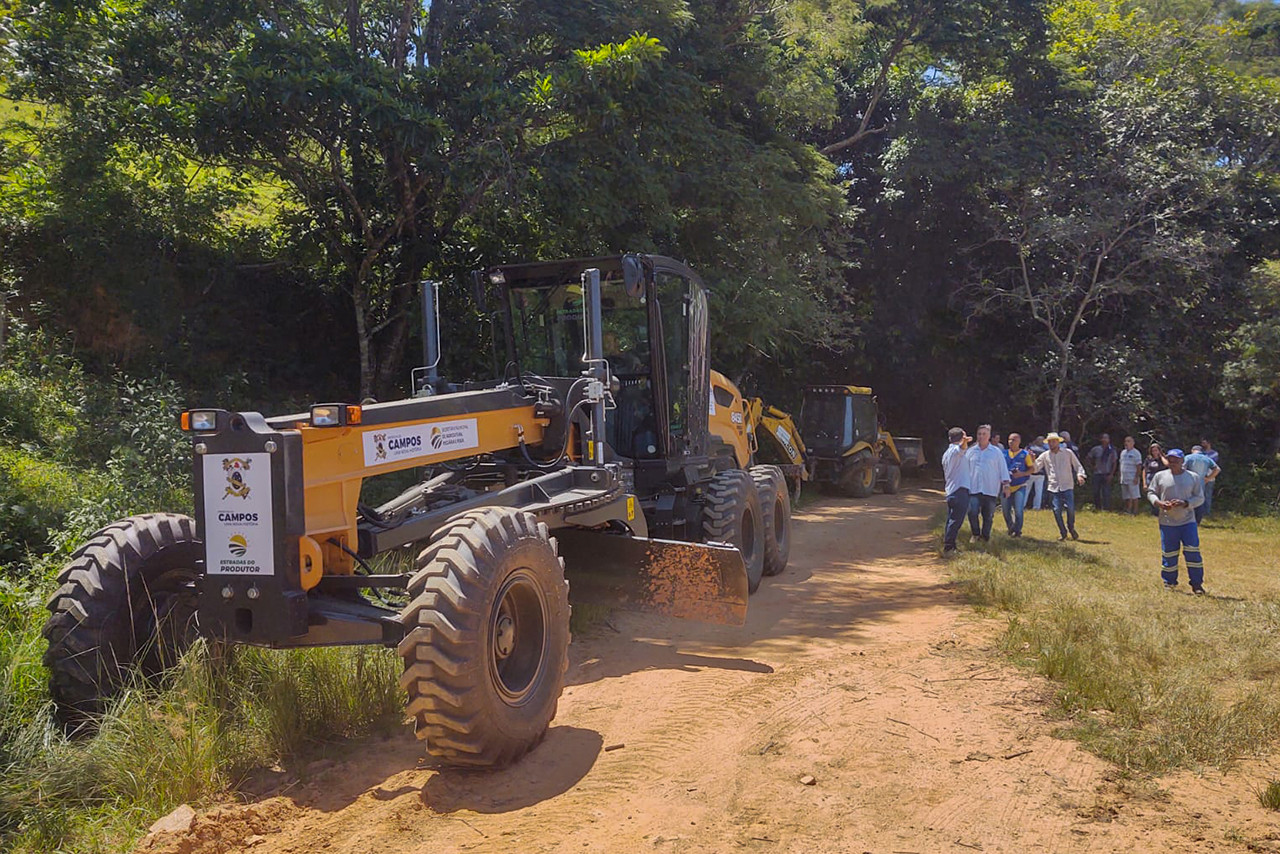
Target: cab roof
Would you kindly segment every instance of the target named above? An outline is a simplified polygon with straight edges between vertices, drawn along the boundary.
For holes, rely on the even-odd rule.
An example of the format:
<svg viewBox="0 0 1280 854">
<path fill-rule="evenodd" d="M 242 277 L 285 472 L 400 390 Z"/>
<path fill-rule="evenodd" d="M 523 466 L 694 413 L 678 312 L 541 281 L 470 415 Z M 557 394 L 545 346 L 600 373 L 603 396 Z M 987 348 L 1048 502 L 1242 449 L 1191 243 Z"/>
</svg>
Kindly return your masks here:
<svg viewBox="0 0 1280 854">
<path fill-rule="evenodd" d="M 872 388 L 849 385 L 812 385 L 805 388 L 806 393 L 823 394 L 866 395 L 872 395 Z"/>
<path fill-rule="evenodd" d="M 666 272 L 683 276 L 703 286 L 701 278 L 685 264 L 667 256 L 633 253 L 604 256 L 585 257 L 494 266 L 482 271 L 492 284 L 503 284 L 508 287 L 523 288 L 551 287 L 576 281 L 583 271 L 594 267 L 600 270 L 602 279 L 606 281 L 622 279 L 623 259 L 629 255 L 639 260 L 650 276 L 658 272 Z"/>
</svg>

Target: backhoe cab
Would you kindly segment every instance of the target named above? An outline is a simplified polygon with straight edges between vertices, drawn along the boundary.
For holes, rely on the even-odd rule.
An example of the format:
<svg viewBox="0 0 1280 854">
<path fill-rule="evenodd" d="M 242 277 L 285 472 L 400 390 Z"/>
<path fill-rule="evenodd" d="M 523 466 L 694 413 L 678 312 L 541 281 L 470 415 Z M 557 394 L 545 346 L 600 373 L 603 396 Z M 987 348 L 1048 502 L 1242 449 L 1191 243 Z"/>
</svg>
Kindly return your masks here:
<svg viewBox="0 0 1280 854">
<path fill-rule="evenodd" d="M 334 401 L 279 418 L 210 408 L 181 415 L 192 442 L 195 519 L 171 513 L 132 517 L 105 528 L 73 555 L 49 604 L 47 663 L 58 716 L 71 725 L 92 719 L 135 670 L 154 672 L 172 663 L 195 637 L 280 648 L 375 643 L 396 648 L 403 660 L 408 709 L 430 754 L 457 765 L 494 766 L 512 762 L 539 741 L 553 717 L 567 665 L 570 582 L 575 601 L 594 600 L 686 618 L 741 625 L 749 591 L 786 565 L 791 509 L 781 471 L 730 455 L 712 425 L 706 294 L 698 277 L 684 265 L 658 256 L 626 255 L 496 267 L 477 273 L 477 282 L 500 293 L 507 365 L 501 379 L 453 386 L 438 375 L 438 329 L 428 324 L 426 362 L 412 398 L 363 406 Z M 407 469 L 421 472 L 419 483 L 376 508 L 361 501 L 364 480 Z M 434 319 L 434 288 L 424 286 L 424 317 Z M 411 561 L 372 561 L 388 552 L 414 556 Z M 735 388 L 731 408 L 745 409 Z"/>
<path fill-rule="evenodd" d="M 896 493 L 900 487 L 903 461 L 892 436 L 882 428 L 877 403 L 870 388 L 840 385 L 819 385 L 806 387 L 800 419 L 808 450 L 811 479 L 822 486 L 852 497 L 866 497 L 872 494 L 877 484 L 881 484 L 886 493 Z"/>
</svg>

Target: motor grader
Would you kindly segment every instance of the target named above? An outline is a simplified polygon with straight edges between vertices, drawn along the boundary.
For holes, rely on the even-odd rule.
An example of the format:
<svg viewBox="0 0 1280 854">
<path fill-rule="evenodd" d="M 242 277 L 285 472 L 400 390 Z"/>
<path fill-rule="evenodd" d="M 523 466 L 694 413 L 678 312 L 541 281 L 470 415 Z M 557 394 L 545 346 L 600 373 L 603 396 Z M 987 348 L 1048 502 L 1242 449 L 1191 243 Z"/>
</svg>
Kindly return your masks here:
<svg viewBox="0 0 1280 854">
<path fill-rule="evenodd" d="M 706 289 L 692 269 L 666 257 L 628 255 L 493 267 L 476 274 L 482 291 L 499 296 L 497 318 L 504 330 L 506 368 L 501 379 L 453 385 L 440 378 L 434 288 L 423 289 L 427 364 L 413 397 L 389 402 L 320 402 L 305 412 L 274 417 L 216 409 L 191 409 L 180 416 L 193 450 L 194 518 L 164 512 L 128 518 L 102 529 L 72 556 L 48 605 L 46 660 L 58 716 L 72 727 L 92 720 L 135 671 L 154 672 L 171 663 L 198 635 L 222 643 L 282 648 L 369 644 L 397 649 L 409 710 L 428 753 L 452 765 L 501 767 L 537 745 L 554 716 L 566 671 L 571 596 L 691 619 L 740 625 L 760 577 L 784 568 L 790 539 L 790 498 L 778 468 L 754 465 L 742 432 L 745 403 L 726 379 L 711 390 Z M 376 507 L 362 500 L 366 480 L 407 469 L 422 473 L 412 487 Z M 411 572 L 378 572 L 375 556 L 415 551 Z"/>
</svg>

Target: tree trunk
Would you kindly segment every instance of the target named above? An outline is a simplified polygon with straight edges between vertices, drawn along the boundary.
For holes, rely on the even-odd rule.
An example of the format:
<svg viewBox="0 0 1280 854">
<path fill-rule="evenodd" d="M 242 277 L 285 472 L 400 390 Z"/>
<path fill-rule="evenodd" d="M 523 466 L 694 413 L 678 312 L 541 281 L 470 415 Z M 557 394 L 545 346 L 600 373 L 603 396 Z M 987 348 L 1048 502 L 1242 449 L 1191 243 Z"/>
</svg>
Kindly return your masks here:
<svg viewBox="0 0 1280 854">
<path fill-rule="evenodd" d="M 352 298 L 359 354 L 360 378 L 360 397 L 361 401 L 373 396 L 375 384 L 375 366 L 373 362 L 372 343 L 368 325 L 368 317 L 363 298 L 363 287 L 356 286 L 352 292 Z"/>
<path fill-rule="evenodd" d="M 407 396 L 401 388 L 397 386 L 397 379 L 408 380 L 409 376 L 397 377 L 404 365 L 404 357 L 411 327 L 410 315 L 406 313 L 394 320 L 384 331 L 384 338 L 379 348 L 374 388 L 387 399 Z"/>
<path fill-rule="evenodd" d="M 1064 349 L 1061 355 L 1061 363 L 1054 387 L 1052 408 L 1051 429 L 1057 432 L 1062 426 L 1060 422 L 1063 398 L 1069 370 L 1069 349 Z"/>
<path fill-rule="evenodd" d="M 7 302 L 8 292 L 6 287 L 0 283 L 0 365 L 4 364 L 7 335 Z"/>
</svg>

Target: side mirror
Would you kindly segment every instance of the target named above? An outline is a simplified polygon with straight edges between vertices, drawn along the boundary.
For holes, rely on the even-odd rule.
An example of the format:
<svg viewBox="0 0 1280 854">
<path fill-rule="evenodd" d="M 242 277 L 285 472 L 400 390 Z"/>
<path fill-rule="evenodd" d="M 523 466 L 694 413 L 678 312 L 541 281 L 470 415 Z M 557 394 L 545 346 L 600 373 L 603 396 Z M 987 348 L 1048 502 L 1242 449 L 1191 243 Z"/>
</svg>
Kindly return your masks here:
<svg viewBox="0 0 1280 854">
<path fill-rule="evenodd" d="M 624 288 L 628 295 L 637 299 L 644 295 L 644 269 L 639 257 L 632 255 L 625 255 L 622 260 Z"/>
</svg>

